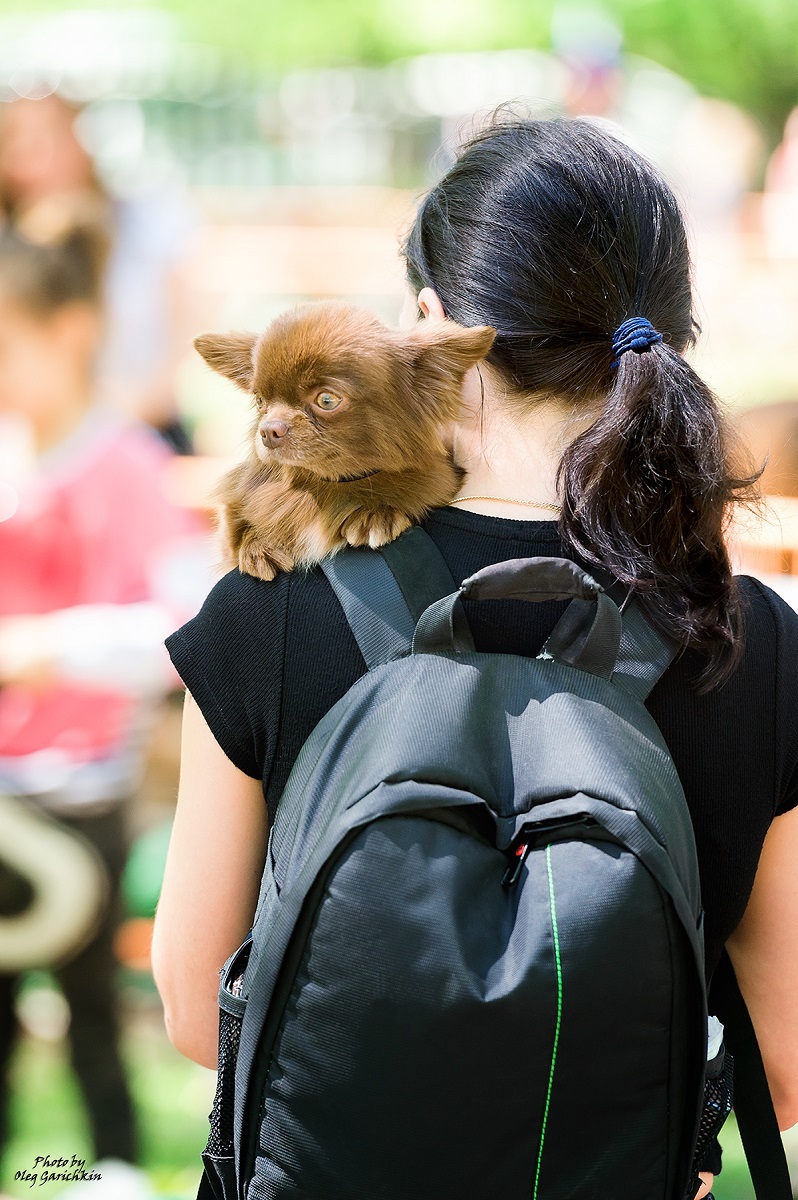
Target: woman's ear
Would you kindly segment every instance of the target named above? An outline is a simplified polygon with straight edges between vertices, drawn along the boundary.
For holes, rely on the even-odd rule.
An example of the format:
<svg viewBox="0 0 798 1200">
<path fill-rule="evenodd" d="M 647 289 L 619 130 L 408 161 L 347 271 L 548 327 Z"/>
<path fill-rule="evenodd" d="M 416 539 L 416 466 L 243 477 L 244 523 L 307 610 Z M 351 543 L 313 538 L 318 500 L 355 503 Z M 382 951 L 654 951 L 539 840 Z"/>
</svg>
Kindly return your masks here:
<svg viewBox="0 0 798 1200">
<path fill-rule="evenodd" d="M 253 352 L 257 338 L 256 333 L 203 334 L 194 339 L 194 346 L 210 367 L 233 382 L 246 391 L 251 391 L 254 378 Z"/>
<path fill-rule="evenodd" d="M 423 313 L 425 318 L 435 322 L 445 320 L 445 312 L 441 301 L 437 293 L 430 287 L 423 287 L 418 294 L 418 306 Z"/>
</svg>

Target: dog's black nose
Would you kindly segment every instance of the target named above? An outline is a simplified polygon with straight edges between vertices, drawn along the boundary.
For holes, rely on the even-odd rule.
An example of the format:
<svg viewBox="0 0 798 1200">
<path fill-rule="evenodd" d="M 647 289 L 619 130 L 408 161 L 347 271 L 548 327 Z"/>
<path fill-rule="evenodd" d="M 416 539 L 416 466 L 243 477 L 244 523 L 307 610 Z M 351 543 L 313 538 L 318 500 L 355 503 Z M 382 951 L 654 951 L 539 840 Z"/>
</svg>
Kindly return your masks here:
<svg viewBox="0 0 798 1200">
<path fill-rule="evenodd" d="M 269 444 L 273 445 L 280 441 L 288 432 L 288 426 L 283 420 L 275 419 L 263 423 L 260 428 L 261 437 L 265 444 Z"/>
</svg>

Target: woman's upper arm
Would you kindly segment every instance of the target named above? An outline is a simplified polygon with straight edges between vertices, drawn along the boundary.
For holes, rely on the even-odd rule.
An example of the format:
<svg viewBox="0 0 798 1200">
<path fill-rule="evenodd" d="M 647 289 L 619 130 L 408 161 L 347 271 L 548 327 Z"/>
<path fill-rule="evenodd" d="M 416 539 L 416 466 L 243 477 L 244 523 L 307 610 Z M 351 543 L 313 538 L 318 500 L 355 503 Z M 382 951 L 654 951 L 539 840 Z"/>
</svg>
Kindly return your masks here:
<svg viewBox="0 0 798 1200">
<path fill-rule="evenodd" d="M 743 918 L 726 945 L 756 1031 L 781 1130 L 798 1124 L 798 807 L 774 819 L 765 840 L 752 892 Z"/>
<path fill-rule="evenodd" d="M 267 811 L 261 783 L 236 767 L 217 743 L 191 694 L 186 692 L 178 801 L 155 923 L 152 954 L 154 977 L 163 1001 L 167 1028 L 173 1044 L 185 1055 L 209 1067 L 216 1068 L 219 968 L 251 929 L 265 857 L 268 830 Z"/>
</svg>

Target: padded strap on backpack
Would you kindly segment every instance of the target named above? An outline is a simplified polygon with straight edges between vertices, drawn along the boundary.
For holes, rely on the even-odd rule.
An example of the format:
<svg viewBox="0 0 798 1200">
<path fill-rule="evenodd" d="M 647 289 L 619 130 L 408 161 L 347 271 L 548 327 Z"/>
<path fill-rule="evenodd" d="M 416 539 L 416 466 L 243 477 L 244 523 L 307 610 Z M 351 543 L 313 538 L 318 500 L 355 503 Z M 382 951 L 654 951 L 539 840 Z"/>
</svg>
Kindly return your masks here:
<svg viewBox="0 0 798 1200">
<path fill-rule="evenodd" d="M 413 526 L 378 552 L 365 547 L 346 547 L 321 561 L 320 565 L 336 594 L 369 670 L 376 666 L 409 652 L 418 616 L 433 602 L 457 589 L 446 564 L 432 539 L 418 526 Z"/>
<path fill-rule="evenodd" d="M 402 593 L 415 625 L 423 612 L 435 601 L 456 590 L 458 585 L 454 580 L 445 561 L 432 538 L 419 526 L 413 526 L 397 539 L 381 548 L 380 553 L 388 564 Z"/>
<path fill-rule="evenodd" d="M 713 978 L 713 999 L 717 1014 L 725 1027 L 725 1041 L 734 1059 L 734 1109 L 757 1200 L 792 1200 L 792 1191 L 788 1165 L 754 1028 L 728 955 L 725 951 Z"/>
<path fill-rule="evenodd" d="M 661 633 L 650 623 L 633 599 L 623 611 L 623 628 L 614 681 L 643 702 L 646 698 L 676 655 L 679 645 Z"/>
<path fill-rule="evenodd" d="M 655 628 L 646 617 L 633 596 L 630 600 L 624 585 L 605 570 L 590 566 L 590 571 L 621 609 L 623 621 L 621 641 L 613 681 L 641 701 L 645 701 L 653 688 L 677 654 L 679 647 L 677 643 Z"/>
<path fill-rule="evenodd" d="M 319 563 L 339 599 L 368 669 L 408 652 L 417 620 L 431 603 L 457 590 L 457 586 L 433 539 L 419 526 L 413 526 L 392 542 L 380 548 L 378 553 L 366 547 L 346 547 Z M 653 627 L 634 601 L 626 602 L 625 587 L 605 570 L 590 566 L 589 570 L 623 611 L 623 629 L 614 681 L 643 702 L 675 656 L 679 646 Z"/>
</svg>

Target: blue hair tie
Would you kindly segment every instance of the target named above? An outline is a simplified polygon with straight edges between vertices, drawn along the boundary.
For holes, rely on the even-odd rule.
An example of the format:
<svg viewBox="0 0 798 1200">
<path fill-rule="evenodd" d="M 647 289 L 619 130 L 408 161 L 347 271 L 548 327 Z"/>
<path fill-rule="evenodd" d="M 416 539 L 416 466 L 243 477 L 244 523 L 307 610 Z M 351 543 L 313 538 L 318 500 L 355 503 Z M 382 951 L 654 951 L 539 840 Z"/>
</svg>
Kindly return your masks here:
<svg viewBox="0 0 798 1200">
<path fill-rule="evenodd" d="M 656 343 L 663 341 L 663 337 L 645 317 L 633 317 L 624 321 L 614 333 L 612 341 L 612 350 L 614 357 L 610 369 L 616 368 L 622 355 L 631 349 L 640 354 Z"/>
</svg>

